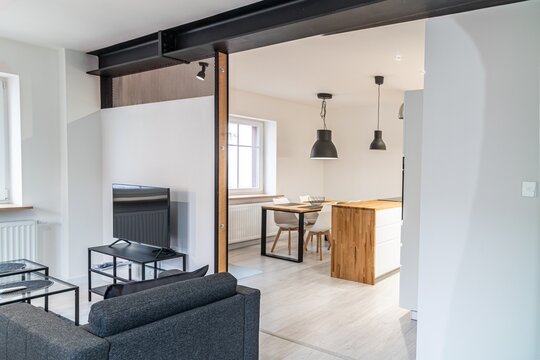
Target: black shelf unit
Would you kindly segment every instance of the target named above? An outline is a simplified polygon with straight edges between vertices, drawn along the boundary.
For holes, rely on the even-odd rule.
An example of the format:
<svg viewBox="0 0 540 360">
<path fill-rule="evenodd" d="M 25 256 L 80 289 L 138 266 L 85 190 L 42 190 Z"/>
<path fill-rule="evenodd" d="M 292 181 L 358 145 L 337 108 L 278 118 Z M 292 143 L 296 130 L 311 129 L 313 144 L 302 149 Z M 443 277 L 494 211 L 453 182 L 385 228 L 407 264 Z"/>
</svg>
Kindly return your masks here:
<svg viewBox="0 0 540 360">
<path fill-rule="evenodd" d="M 151 268 L 154 272 L 154 278 L 157 278 L 158 271 L 163 270 L 158 267 L 158 262 L 161 262 L 176 259 L 182 259 L 182 270 L 186 272 L 186 254 L 178 252 L 172 254 L 160 255 L 156 257 L 156 248 L 151 246 L 135 243 L 118 243 L 112 246 L 106 245 L 88 248 L 88 300 L 91 301 L 92 293 L 103 296 L 107 286 L 92 287 L 92 274 L 96 274 L 110 278 L 115 285 L 118 281 L 126 283 L 133 281 L 132 274 L 131 264 L 129 264 L 128 273 L 128 279 L 124 278 L 117 275 L 117 259 L 119 258 L 140 265 L 142 269 L 141 276 L 144 281 L 146 278 L 146 269 Z M 101 270 L 92 268 L 92 252 L 113 257 L 113 261 L 112 274 L 106 272 Z M 152 263 L 152 267 L 147 265 Z"/>
</svg>

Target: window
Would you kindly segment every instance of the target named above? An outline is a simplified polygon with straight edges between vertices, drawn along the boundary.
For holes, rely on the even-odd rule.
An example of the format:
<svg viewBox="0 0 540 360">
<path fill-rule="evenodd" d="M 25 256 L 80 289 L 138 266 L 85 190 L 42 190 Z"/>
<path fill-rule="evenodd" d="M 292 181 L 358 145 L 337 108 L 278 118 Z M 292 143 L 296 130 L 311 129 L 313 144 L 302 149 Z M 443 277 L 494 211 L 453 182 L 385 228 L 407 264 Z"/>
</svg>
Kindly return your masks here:
<svg viewBox="0 0 540 360">
<path fill-rule="evenodd" d="M 228 154 L 229 166 L 228 170 L 229 176 L 229 189 L 236 194 L 243 193 L 263 193 L 263 163 L 263 149 L 262 145 L 263 133 L 263 122 L 259 121 L 237 117 L 230 117 L 228 131 Z"/>
<path fill-rule="evenodd" d="M 8 152 L 9 148 L 8 117 L 8 111 L 7 107 L 8 103 L 7 90 L 7 80 L 0 77 L 0 202 L 7 202 L 9 199 L 8 192 L 9 170 L 9 163 Z"/>
</svg>

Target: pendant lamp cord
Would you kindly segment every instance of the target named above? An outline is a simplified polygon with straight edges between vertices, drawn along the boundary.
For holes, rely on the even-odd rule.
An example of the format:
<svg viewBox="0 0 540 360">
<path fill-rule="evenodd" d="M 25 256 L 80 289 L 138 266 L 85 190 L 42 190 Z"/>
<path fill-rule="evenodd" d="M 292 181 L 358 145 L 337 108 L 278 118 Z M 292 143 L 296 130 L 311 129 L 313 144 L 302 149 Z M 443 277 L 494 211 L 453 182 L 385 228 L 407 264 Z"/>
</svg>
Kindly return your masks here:
<svg viewBox="0 0 540 360">
<path fill-rule="evenodd" d="M 325 122 L 326 112 L 326 99 L 323 99 L 322 103 L 321 108 L 320 116 L 323 122 L 324 126 L 324 130 L 327 130 L 326 121 Z"/>
<path fill-rule="evenodd" d="M 378 85 L 378 106 L 377 123 L 377 130 L 381 130 L 379 129 L 380 117 L 380 85 Z"/>
</svg>

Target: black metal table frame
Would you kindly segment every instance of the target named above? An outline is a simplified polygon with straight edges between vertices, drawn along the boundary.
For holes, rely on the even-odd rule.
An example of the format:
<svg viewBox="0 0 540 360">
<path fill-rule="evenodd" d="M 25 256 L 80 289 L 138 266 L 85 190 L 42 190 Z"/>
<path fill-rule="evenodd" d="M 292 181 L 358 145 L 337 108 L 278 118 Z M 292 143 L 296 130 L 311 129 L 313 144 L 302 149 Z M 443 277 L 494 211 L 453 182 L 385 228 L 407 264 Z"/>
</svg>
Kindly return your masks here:
<svg viewBox="0 0 540 360">
<path fill-rule="evenodd" d="M 303 262 L 304 235 L 304 212 L 297 212 L 298 216 L 298 257 L 296 258 L 289 257 L 273 254 L 268 254 L 266 249 L 267 245 L 267 228 L 267 211 L 269 210 L 262 206 L 261 241 L 261 255 L 273 258 L 299 263 Z M 271 210 L 274 211 L 280 211 L 278 210 Z"/>
<path fill-rule="evenodd" d="M 154 279 L 157 279 L 157 270 L 162 270 L 157 267 L 157 262 L 175 259 L 182 259 L 182 270 L 186 272 L 186 254 L 177 253 L 183 256 L 181 256 L 170 258 L 161 258 L 156 260 L 143 262 L 138 262 L 126 257 L 116 255 L 112 255 L 102 252 L 97 251 L 93 248 L 88 248 L 88 301 L 90 302 L 92 297 L 92 293 L 101 294 L 93 290 L 92 285 L 92 272 L 112 279 L 114 285 L 119 281 L 124 282 L 128 282 L 132 281 L 132 272 L 131 261 L 141 265 L 141 279 L 145 281 L 146 277 L 145 275 L 147 264 L 153 263 Z M 113 273 L 112 275 L 103 271 L 91 268 L 91 255 L 93 251 L 104 255 L 113 257 Z M 130 261 L 128 271 L 128 280 L 117 275 L 117 258 Z"/>
<path fill-rule="evenodd" d="M 1 262 L 4 263 L 14 263 L 20 261 L 24 261 L 29 262 L 39 267 L 35 269 L 29 269 L 25 268 L 16 270 L 11 272 L 3 273 L 0 274 L 0 278 L 10 276 L 21 274 L 21 280 L 25 282 L 26 276 L 24 275 L 31 273 L 43 271 L 45 276 L 49 277 L 49 267 L 31 260 L 25 259 L 18 259 L 16 260 L 12 260 Z M 49 303 L 48 298 L 48 294 L 44 300 L 44 309 L 48 312 Z M 27 303 L 31 303 L 30 299 L 28 299 Z"/>
<path fill-rule="evenodd" d="M 4 305 L 21 302 L 26 302 L 31 303 L 31 300 L 40 298 L 44 297 L 46 302 L 48 303 L 48 296 L 64 293 L 71 291 L 75 291 L 75 325 L 78 326 L 79 324 L 80 311 L 79 310 L 79 287 L 56 278 L 36 272 L 38 274 L 51 280 L 55 282 L 64 284 L 68 288 L 60 290 L 56 290 L 50 293 L 41 294 L 32 296 L 32 294 L 24 299 L 19 299 L 11 301 L 2 302 L 1 306 Z M 46 310 L 44 311 L 48 312 L 48 304 Z"/>
</svg>

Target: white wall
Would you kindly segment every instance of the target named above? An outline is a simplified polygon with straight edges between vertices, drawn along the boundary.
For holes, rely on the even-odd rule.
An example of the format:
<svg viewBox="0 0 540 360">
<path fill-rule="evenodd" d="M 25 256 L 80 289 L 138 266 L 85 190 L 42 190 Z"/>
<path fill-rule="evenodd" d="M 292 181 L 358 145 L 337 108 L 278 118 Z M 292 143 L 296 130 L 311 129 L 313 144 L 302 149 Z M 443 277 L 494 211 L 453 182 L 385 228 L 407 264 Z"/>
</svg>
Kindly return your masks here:
<svg viewBox="0 0 540 360">
<path fill-rule="evenodd" d="M 275 121 L 277 126 L 276 193 L 287 196 L 292 201 L 298 201 L 298 196 L 306 194 L 319 195 L 324 194 L 323 177 L 323 161 L 309 159 L 309 153 L 315 140 L 316 130 L 321 124 L 319 116 L 320 107 L 316 106 L 310 106 L 284 100 L 231 89 L 230 100 L 230 113 L 245 116 Z M 331 113 L 331 102 L 327 107 Z"/>
<path fill-rule="evenodd" d="M 423 99 L 423 90 L 405 91 L 404 112 L 404 146 L 405 168 L 403 198 L 403 224 L 401 232 L 401 248 L 400 261 L 401 259 L 399 301 L 400 307 L 417 312 L 418 306 L 418 272 L 420 225 L 421 164 L 422 156 Z"/>
<path fill-rule="evenodd" d="M 457 359 L 539 359 L 540 327 L 540 209 L 539 198 L 521 198 L 521 181 L 539 181 L 540 4 L 537 0 L 471 12 L 429 19 L 426 31 L 426 74 L 425 79 L 421 211 L 418 344 L 418 360 Z"/>
<path fill-rule="evenodd" d="M 80 200 L 76 198 L 69 202 L 68 186 L 78 183 L 78 179 L 84 179 L 76 168 L 68 164 L 68 142 L 81 149 L 80 140 L 91 142 L 90 133 L 83 133 L 79 139 L 68 137 L 68 124 L 99 110 L 99 78 L 87 76 L 86 71 L 95 64 L 95 59 L 83 53 L 62 49 L 47 48 L 4 39 L 0 39 L 0 72 L 17 75 L 20 82 L 20 109 L 11 109 L 9 111 L 20 110 L 20 134 L 12 133 L 12 137 L 21 136 L 22 166 L 22 199 L 22 203 L 34 206 L 34 210 L 0 214 L 0 221 L 28 219 L 34 219 L 39 221 L 37 234 L 39 250 L 38 260 L 50 266 L 52 274 L 68 278 L 83 275 L 86 267 L 85 254 L 80 250 L 86 247 L 84 239 L 92 235 L 91 226 L 79 227 L 77 222 L 83 214 L 88 214 L 88 203 L 80 203 L 85 209 L 73 209 L 72 205 Z M 90 163 L 78 162 L 76 156 L 71 158 L 71 165 L 80 165 L 79 169 L 92 170 Z M 70 231 L 70 211 L 74 214 L 71 218 L 75 220 L 72 228 L 78 231 Z M 17 106 L 16 102 L 10 102 L 12 106 Z M 96 151 L 93 147 L 87 151 Z M 92 123 L 100 123 L 94 119 Z M 70 174 L 73 179 L 69 182 Z M 70 254 L 71 249 L 76 251 Z M 16 111 L 12 115 L 18 115 Z"/>
<path fill-rule="evenodd" d="M 377 114 L 376 101 L 373 106 L 361 107 L 346 107 L 333 105 L 331 99 L 327 105 L 327 123 L 338 151 L 339 160 L 310 160 L 309 154 L 316 137 L 316 130 L 322 126 L 319 114 L 320 110 L 320 102 L 314 102 L 312 106 L 233 89 L 230 96 L 230 113 L 277 121 L 277 180 L 276 192 L 289 197 L 293 201 L 297 201 L 299 194 L 324 195 L 329 198 L 344 200 L 374 199 L 401 195 L 401 166 L 403 146 L 403 125 L 396 115 L 403 100 L 403 91 L 382 91 L 381 118 L 381 127 L 388 151 L 370 151 L 369 146 L 373 138 Z"/>
<path fill-rule="evenodd" d="M 192 269 L 209 264 L 212 273 L 214 261 L 214 97 L 202 97 L 102 110 L 103 202 L 103 242 L 109 244 L 112 240 L 112 183 L 121 183 L 167 187 L 171 188 L 173 234 L 172 247 L 188 254 L 188 267 Z"/>
<path fill-rule="evenodd" d="M 381 111 L 380 128 L 383 132 L 383 139 L 387 147 L 387 151 L 380 151 L 370 150 L 369 147 L 373 139 L 377 123 L 376 88 L 374 84 L 375 97 L 372 105 L 355 107 L 346 106 L 329 109 L 330 120 L 329 127 L 332 131 L 333 139 L 338 151 L 339 160 L 324 161 L 324 193 L 328 198 L 343 200 L 368 200 L 401 196 L 401 176 L 403 149 L 403 121 L 398 118 L 398 110 L 403 101 L 403 91 L 381 89 Z"/>
<path fill-rule="evenodd" d="M 61 53 L 64 60 L 65 86 L 65 123 L 63 127 L 67 140 L 65 144 L 65 159 L 64 184 L 65 188 L 63 202 L 65 209 L 65 244 L 62 248 L 67 260 L 67 273 L 69 278 L 84 278 L 87 273 L 87 262 L 81 260 L 86 258 L 88 247 L 102 244 L 101 148 L 101 120 L 100 115 L 99 78 L 85 73 L 97 67 L 97 58 L 80 52 L 63 49 Z"/>
<path fill-rule="evenodd" d="M 18 75 L 20 80 L 20 104 L 22 151 L 22 202 L 33 205 L 35 210 L 12 213 L 0 213 L 0 221 L 24 219 L 37 219 L 47 224 L 39 225 L 38 234 L 41 249 L 38 259 L 51 265 L 51 273 L 58 273 L 61 269 L 59 259 L 53 252 L 60 248 L 62 240 L 60 232 L 62 219 L 61 208 L 61 142 L 61 138 L 60 55 L 59 50 L 26 44 L 5 39 L 0 39 L 0 72 Z"/>
</svg>

